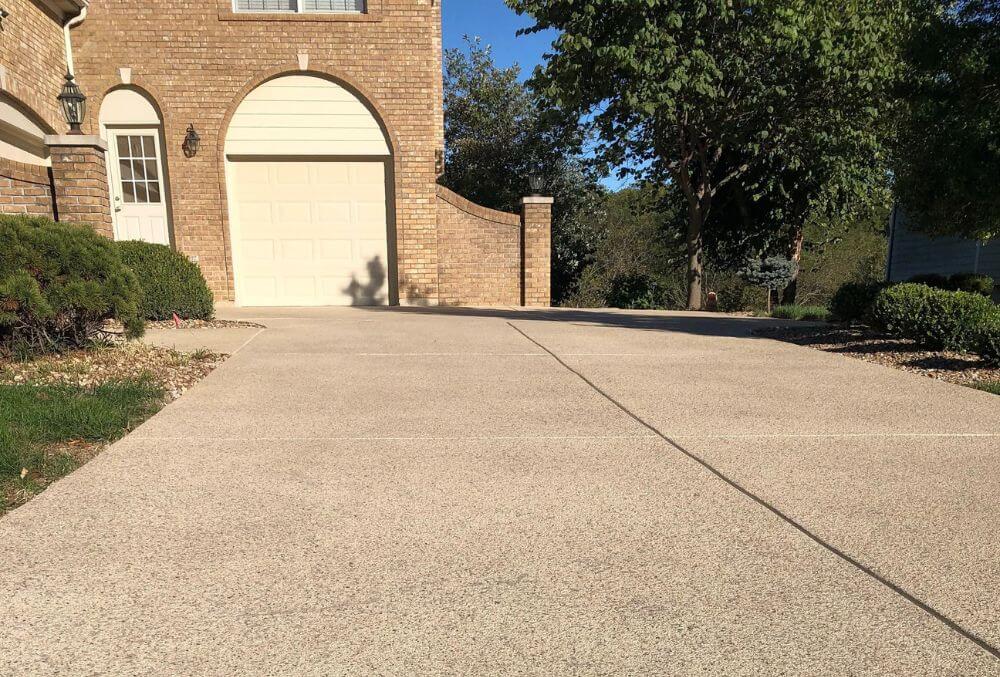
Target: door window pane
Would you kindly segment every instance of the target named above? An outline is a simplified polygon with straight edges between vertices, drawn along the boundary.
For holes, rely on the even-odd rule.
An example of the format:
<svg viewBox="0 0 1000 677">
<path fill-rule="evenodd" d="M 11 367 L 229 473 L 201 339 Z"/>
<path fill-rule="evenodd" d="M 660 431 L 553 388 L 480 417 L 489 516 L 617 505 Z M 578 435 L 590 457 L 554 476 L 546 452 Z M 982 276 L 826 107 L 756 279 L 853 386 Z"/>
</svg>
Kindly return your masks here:
<svg viewBox="0 0 1000 677">
<path fill-rule="evenodd" d="M 162 195 L 161 187 L 159 183 L 159 169 L 156 144 L 154 135 L 120 135 L 116 141 L 119 159 L 121 189 L 124 202 L 139 204 L 160 203 Z"/>
</svg>

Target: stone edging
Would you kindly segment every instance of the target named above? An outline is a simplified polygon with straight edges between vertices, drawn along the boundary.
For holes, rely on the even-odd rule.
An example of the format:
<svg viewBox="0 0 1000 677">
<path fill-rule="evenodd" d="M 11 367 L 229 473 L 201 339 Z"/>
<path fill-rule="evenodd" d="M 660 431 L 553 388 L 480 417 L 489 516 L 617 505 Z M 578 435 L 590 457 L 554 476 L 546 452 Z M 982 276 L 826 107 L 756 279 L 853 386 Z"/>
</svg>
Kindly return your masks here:
<svg viewBox="0 0 1000 677">
<path fill-rule="evenodd" d="M 474 217 L 499 224 L 521 227 L 521 215 L 491 209 L 478 205 L 442 186 L 436 185 L 437 196 L 444 201 L 462 211 Z"/>
</svg>

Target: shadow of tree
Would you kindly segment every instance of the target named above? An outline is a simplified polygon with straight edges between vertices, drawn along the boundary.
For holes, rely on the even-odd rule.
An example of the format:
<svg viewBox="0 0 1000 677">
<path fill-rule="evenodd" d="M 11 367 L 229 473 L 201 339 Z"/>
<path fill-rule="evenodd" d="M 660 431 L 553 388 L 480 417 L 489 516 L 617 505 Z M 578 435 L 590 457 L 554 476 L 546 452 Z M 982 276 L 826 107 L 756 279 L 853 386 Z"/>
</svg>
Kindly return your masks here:
<svg viewBox="0 0 1000 677">
<path fill-rule="evenodd" d="M 378 255 L 366 264 L 369 281 L 363 284 L 353 275 L 351 282 L 343 291 L 351 297 L 351 306 L 381 306 L 386 304 L 387 300 L 385 293 L 386 283 L 388 278 L 386 268 Z"/>
</svg>

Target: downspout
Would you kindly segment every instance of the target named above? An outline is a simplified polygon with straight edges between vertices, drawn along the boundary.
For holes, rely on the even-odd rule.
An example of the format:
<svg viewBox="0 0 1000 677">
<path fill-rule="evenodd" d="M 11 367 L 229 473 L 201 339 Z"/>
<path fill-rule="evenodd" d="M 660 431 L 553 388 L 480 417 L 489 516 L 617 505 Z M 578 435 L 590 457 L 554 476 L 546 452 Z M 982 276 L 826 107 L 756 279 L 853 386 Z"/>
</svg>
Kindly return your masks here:
<svg viewBox="0 0 1000 677">
<path fill-rule="evenodd" d="M 85 3 L 80 12 L 74 17 L 68 20 L 63 26 L 67 71 L 69 75 L 75 76 L 75 73 L 72 50 L 72 45 L 70 29 L 80 24 L 86 19 L 88 11 L 88 7 Z"/>
</svg>

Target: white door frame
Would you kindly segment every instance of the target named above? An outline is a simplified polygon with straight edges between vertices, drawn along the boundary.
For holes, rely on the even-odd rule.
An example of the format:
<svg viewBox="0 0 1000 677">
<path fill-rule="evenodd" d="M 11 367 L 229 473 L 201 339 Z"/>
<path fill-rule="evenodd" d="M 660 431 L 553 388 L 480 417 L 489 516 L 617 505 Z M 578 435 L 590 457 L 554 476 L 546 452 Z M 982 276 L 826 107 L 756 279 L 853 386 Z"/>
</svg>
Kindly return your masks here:
<svg viewBox="0 0 1000 677">
<path fill-rule="evenodd" d="M 170 190 L 163 151 L 162 126 L 138 125 L 108 125 L 106 129 L 108 145 L 107 160 L 110 206 L 113 223 L 115 240 L 132 239 L 126 237 L 120 216 L 126 205 L 122 191 L 122 179 L 120 171 L 117 136 L 149 136 L 153 137 L 156 156 L 160 199 L 159 208 L 163 213 L 165 233 L 154 241 L 170 246 L 174 243 L 170 204 Z"/>
</svg>

